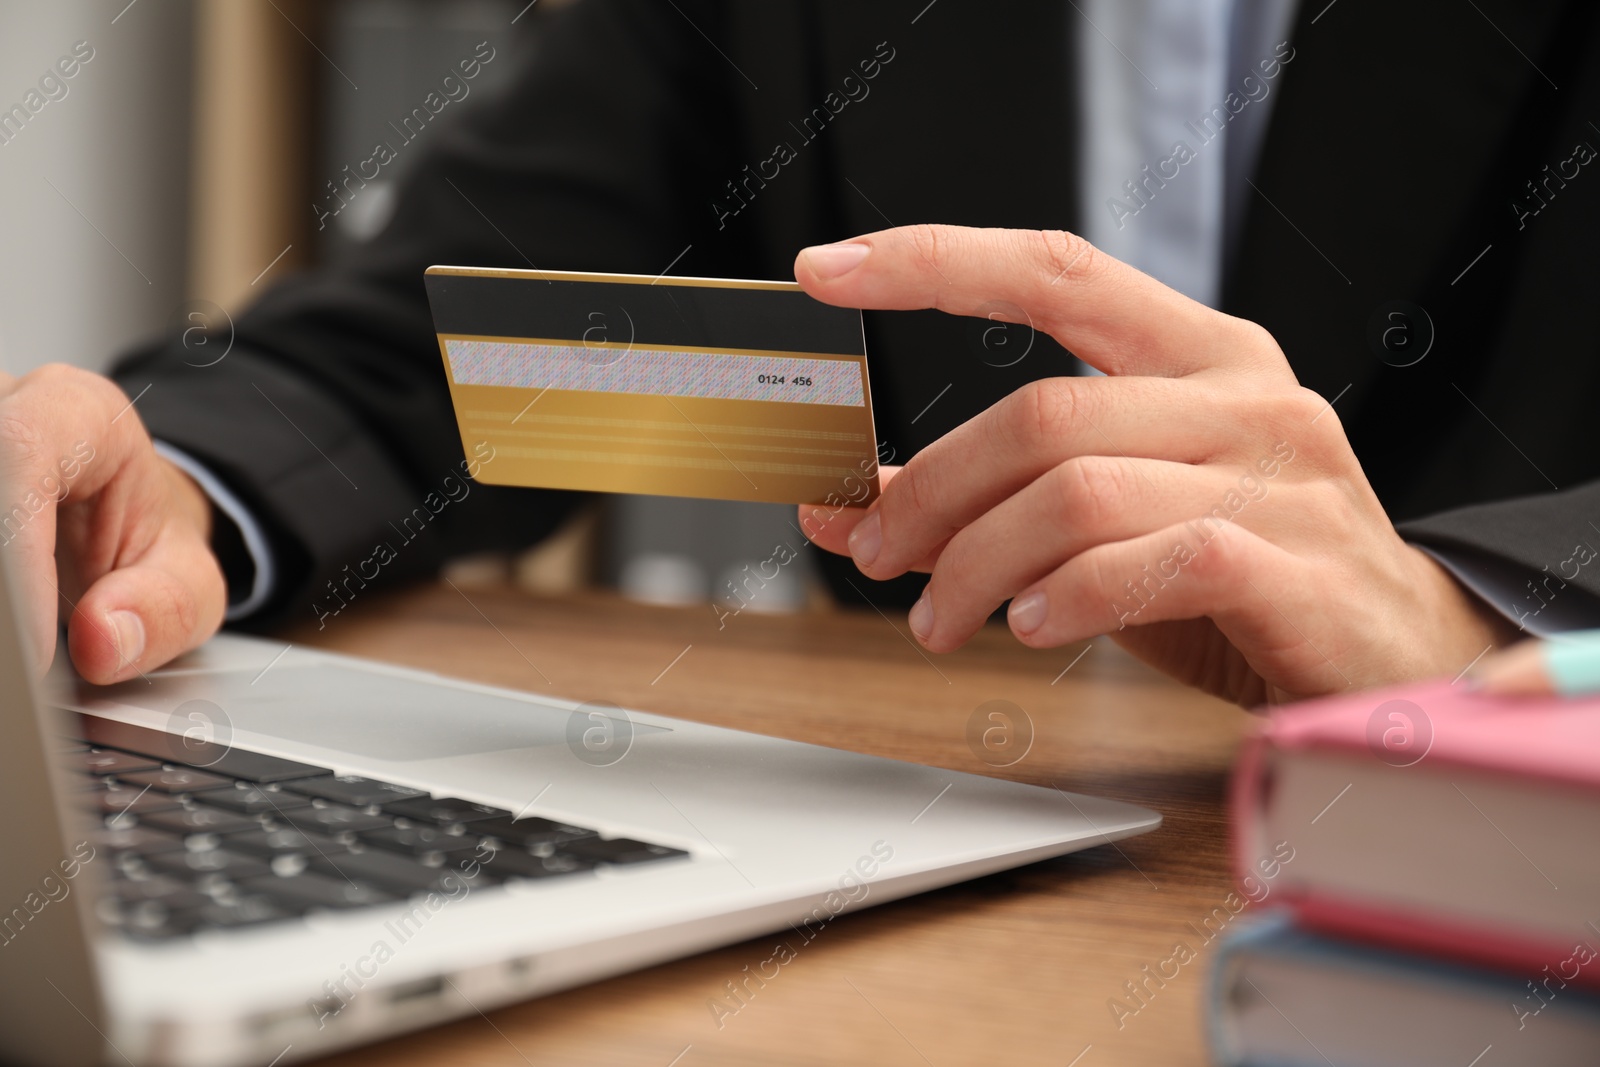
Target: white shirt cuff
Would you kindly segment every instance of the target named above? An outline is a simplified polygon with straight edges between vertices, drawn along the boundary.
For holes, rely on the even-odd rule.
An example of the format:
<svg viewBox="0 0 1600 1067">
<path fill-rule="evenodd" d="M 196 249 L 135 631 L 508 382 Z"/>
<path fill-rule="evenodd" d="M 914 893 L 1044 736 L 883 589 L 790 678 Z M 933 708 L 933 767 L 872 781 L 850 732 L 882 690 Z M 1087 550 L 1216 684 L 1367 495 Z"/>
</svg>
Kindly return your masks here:
<svg viewBox="0 0 1600 1067">
<path fill-rule="evenodd" d="M 273 556 L 262 527 L 241 501 L 205 466 L 186 453 L 165 442 L 157 440 L 153 443 L 157 454 L 173 464 L 196 481 L 214 505 L 236 524 L 254 566 L 254 574 L 250 589 L 243 599 L 229 604 L 225 616 L 226 621 L 234 621 L 250 615 L 266 603 L 275 586 L 276 578 Z"/>
</svg>

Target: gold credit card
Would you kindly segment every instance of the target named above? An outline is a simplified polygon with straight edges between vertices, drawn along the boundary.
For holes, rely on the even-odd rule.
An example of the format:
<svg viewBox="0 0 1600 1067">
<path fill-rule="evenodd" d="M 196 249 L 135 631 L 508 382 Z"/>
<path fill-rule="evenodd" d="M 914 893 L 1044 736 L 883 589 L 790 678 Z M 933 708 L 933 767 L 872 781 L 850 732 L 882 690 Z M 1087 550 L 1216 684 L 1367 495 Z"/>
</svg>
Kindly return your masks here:
<svg viewBox="0 0 1600 1067">
<path fill-rule="evenodd" d="M 877 452 L 860 311 L 821 304 L 794 283 L 433 266 L 424 278 L 464 449 L 471 456 L 486 441 L 496 458 L 481 468 L 478 480 L 502 485 L 788 503 L 867 504 L 879 494 Z"/>
</svg>

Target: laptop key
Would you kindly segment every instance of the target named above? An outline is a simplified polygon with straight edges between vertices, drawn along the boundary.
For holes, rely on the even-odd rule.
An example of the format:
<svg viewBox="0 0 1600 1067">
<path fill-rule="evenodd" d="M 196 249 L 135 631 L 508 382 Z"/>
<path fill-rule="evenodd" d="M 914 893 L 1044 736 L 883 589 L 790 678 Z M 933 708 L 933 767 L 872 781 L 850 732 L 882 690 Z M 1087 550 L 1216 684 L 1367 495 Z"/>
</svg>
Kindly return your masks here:
<svg viewBox="0 0 1600 1067">
<path fill-rule="evenodd" d="M 434 853 L 474 852 L 478 847 L 479 841 L 477 837 L 452 834 L 438 828 L 428 827 L 389 827 L 365 832 L 358 835 L 360 841 L 365 844 L 418 857 Z"/>
<path fill-rule="evenodd" d="M 155 870 L 182 875 L 200 876 L 205 875 L 221 875 L 232 881 L 261 877 L 271 874 L 271 867 L 260 859 L 227 849 L 217 848 L 203 851 L 187 851 L 179 853 L 163 853 L 146 857 L 146 863 Z"/>
<path fill-rule="evenodd" d="M 116 776 L 121 783 L 135 788 L 148 787 L 154 792 L 169 794 L 182 794 L 232 785 L 232 780 L 217 775 L 188 768 L 175 768 L 139 771 L 130 773 L 118 772 Z"/>
<path fill-rule="evenodd" d="M 515 845 L 526 849 L 544 845 L 557 845 L 577 839 L 598 836 L 594 830 L 537 817 L 516 820 L 506 819 L 484 820 L 470 825 L 471 834 L 491 837 L 507 845 Z"/>
<path fill-rule="evenodd" d="M 120 825 L 133 825 L 133 817 L 152 812 L 179 808 L 181 804 L 174 798 L 142 789 L 109 786 L 88 792 L 74 795 L 73 800 L 83 811 L 109 816 L 128 816 Z"/>
<path fill-rule="evenodd" d="M 210 899 L 184 882 L 162 875 L 153 875 L 139 880 L 120 878 L 112 880 L 109 887 L 110 895 L 115 902 L 124 905 L 153 900 L 159 901 L 170 909 L 198 907 L 207 903 Z"/>
<path fill-rule="evenodd" d="M 189 936 L 201 930 L 235 928 L 294 918 L 298 914 L 260 895 L 225 904 L 211 902 L 195 908 L 169 910 L 159 902 L 144 902 L 121 916 L 120 928 L 125 937 L 140 942 L 161 942 Z"/>
<path fill-rule="evenodd" d="M 369 815 L 357 809 L 335 805 L 328 805 L 282 811 L 270 817 L 272 822 L 286 825 L 298 830 L 328 834 L 355 833 L 391 826 L 394 820 L 390 817 L 381 815 Z"/>
<path fill-rule="evenodd" d="M 400 898 L 374 887 L 354 883 L 347 879 L 311 871 L 307 871 L 288 877 L 268 877 L 248 880 L 240 885 L 247 892 L 263 896 L 287 907 L 298 909 L 313 908 L 346 909 L 392 902 Z"/>
<path fill-rule="evenodd" d="M 477 878 L 470 878 L 452 866 L 428 867 L 409 857 L 376 849 L 371 849 L 332 857 L 309 857 L 309 864 L 312 869 L 335 876 L 373 884 L 402 897 L 421 892 L 435 892 L 450 896 L 458 895 L 464 888 L 491 884 L 493 880 L 480 873 Z"/>
<path fill-rule="evenodd" d="M 607 839 L 594 838 L 574 841 L 562 846 L 560 851 L 597 863 L 620 865 L 629 865 L 657 860 L 688 856 L 686 851 L 627 838 Z"/>
<path fill-rule="evenodd" d="M 228 834 L 262 828 L 259 820 L 213 808 L 198 807 L 148 813 L 140 816 L 140 824 L 180 834 Z"/>
<path fill-rule="evenodd" d="M 449 797 L 441 798 L 423 796 L 410 799 L 394 801 L 382 804 L 382 810 L 389 814 L 419 822 L 441 825 L 473 822 L 496 818 L 510 818 L 511 812 L 506 810 Z"/>
<path fill-rule="evenodd" d="M 193 911 L 208 904 L 209 899 L 196 893 L 173 906 L 162 900 L 141 900 L 121 901 L 110 898 L 101 899 L 96 906 L 98 917 L 108 926 L 119 928 L 126 934 L 140 940 L 161 940 L 183 935 L 188 930 L 172 925 L 174 906 L 183 911 Z"/>
<path fill-rule="evenodd" d="M 260 894 L 251 894 L 226 903 L 209 903 L 197 909 L 174 912 L 169 921 L 169 927 L 188 933 L 207 928 L 227 929 L 253 925 L 296 917 L 302 909 L 288 907 Z"/>
<path fill-rule="evenodd" d="M 331 770 L 281 758 L 235 749 L 231 749 L 213 762 L 210 757 L 191 758 L 188 762 L 220 775 L 259 784 L 275 783 L 331 775 Z"/>
<path fill-rule="evenodd" d="M 287 783 L 284 787 L 286 791 L 361 808 L 412 798 L 426 797 L 423 791 L 382 781 L 351 775 L 334 776 Z"/>
<path fill-rule="evenodd" d="M 227 847 L 231 850 L 264 857 L 270 860 L 279 856 L 292 855 L 337 857 L 348 852 L 348 847 L 333 837 L 318 833 L 309 833 L 293 829 L 258 830 L 230 835 L 227 839 Z"/>
<path fill-rule="evenodd" d="M 280 791 L 271 791 L 259 786 L 238 783 L 226 788 L 211 789 L 191 794 L 191 799 L 201 805 L 220 808 L 244 815 L 261 815 L 311 806 L 310 798 Z"/>
<path fill-rule="evenodd" d="M 566 874 L 580 873 L 593 870 L 595 863 L 590 860 L 560 852 L 545 856 L 537 856 L 517 848 L 494 850 L 483 862 L 484 869 L 500 878 L 516 878 L 539 879 Z"/>
<path fill-rule="evenodd" d="M 98 852 L 108 853 L 115 857 L 123 854 L 146 855 L 161 852 L 180 851 L 186 848 L 183 839 L 177 835 L 141 826 L 131 826 L 126 828 L 97 830 L 88 838 Z"/>
<path fill-rule="evenodd" d="M 90 749 L 74 756 L 80 769 L 92 774 L 119 774 L 138 771 L 159 770 L 162 763 L 151 758 L 115 751 Z"/>
<path fill-rule="evenodd" d="M 236 927 L 293 918 L 307 909 L 293 904 L 288 897 L 279 902 L 259 893 L 241 893 L 237 886 L 224 882 L 204 891 L 159 874 L 135 880 L 115 880 L 111 892 L 96 901 L 96 912 L 105 923 L 138 941 L 162 941 L 187 936 L 200 929 Z"/>
<path fill-rule="evenodd" d="M 204 769 L 216 774 L 257 783 L 279 782 L 331 775 L 331 770 L 286 759 L 246 751 L 223 745 L 118 722 L 92 715 L 78 714 L 76 718 L 81 738 L 95 746 L 122 750 L 161 761 Z"/>
</svg>

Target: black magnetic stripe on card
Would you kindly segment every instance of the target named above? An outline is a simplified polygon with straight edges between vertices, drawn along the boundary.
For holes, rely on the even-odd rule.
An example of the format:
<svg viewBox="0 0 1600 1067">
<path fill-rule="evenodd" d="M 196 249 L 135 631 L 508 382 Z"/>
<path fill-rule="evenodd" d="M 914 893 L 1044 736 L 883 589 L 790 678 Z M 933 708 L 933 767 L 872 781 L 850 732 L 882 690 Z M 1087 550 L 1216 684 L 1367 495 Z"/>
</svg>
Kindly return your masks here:
<svg viewBox="0 0 1600 1067">
<path fill-rule="evenodd" d="M 653 284 L 429 274 L 425 280 L 438 334 L 559 339 L 615 344 L 801 352 L 861 356 L 864 350 L 859 310 L 827 306 L 796 290 L 673 285 L 668 278 Z"/>
</svg>

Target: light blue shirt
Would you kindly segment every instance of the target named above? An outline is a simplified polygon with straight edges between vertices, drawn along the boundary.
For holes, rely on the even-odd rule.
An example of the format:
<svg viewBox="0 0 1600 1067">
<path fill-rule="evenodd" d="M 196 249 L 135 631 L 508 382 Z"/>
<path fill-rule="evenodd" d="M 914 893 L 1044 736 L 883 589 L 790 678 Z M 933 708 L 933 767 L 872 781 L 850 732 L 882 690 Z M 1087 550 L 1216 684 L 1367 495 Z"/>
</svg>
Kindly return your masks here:
<svg viewBox="0 0 1600 1067">
<path fill-rule="evenodd" d="M 1080 0 L 1076 63 L 1080 133 L 1080 233 L 1092 244 L 1199 302 L 1216 307 L 1251 194 L 1250 184 L 1284 67 L 1283 58 L 1297 4 L 1294 0 Z"/>
</svg>

